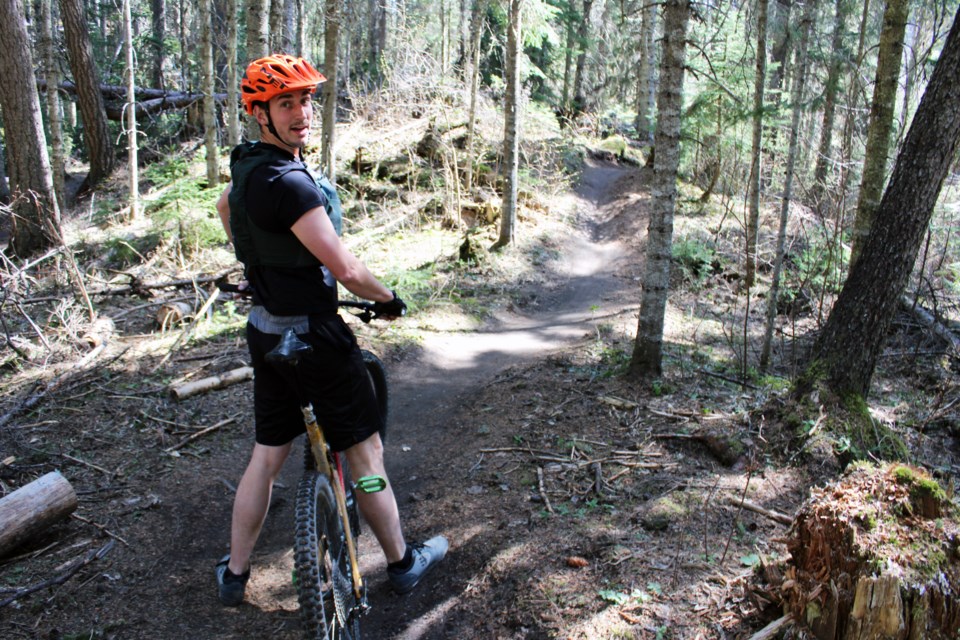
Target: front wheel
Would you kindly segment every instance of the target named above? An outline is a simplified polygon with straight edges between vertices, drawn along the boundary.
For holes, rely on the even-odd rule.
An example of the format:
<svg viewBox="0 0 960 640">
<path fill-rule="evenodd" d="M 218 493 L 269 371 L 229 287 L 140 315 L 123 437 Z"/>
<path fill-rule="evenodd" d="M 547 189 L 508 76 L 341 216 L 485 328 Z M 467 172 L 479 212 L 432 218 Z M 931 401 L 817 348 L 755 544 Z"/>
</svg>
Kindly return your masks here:
<svg viewBox="0 0 960 640">
<path fill-rule="evenodd" d="M 349 558 L 344 532 L 338 517 L 334 494 L 327 477 L 317 472 L 305 472 L 298 487 L 296 502 L 295 542 L 294 557 L 297 591 L 305 637 L 311 640 L 359 640 L 359 616 L 358 605 L 353 588 Z"/>
</svg>

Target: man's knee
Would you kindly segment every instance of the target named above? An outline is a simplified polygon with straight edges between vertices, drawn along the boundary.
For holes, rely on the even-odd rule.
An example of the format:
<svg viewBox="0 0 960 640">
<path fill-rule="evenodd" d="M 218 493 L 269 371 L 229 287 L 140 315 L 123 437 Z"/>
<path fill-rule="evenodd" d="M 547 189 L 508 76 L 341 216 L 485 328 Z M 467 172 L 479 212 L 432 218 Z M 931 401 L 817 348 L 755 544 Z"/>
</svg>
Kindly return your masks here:
<svg viewBox="0 0 960 640">
<path fill-rule="evenodd" d="M 375 433 L 364 441 L 353 446 L 345 451 L 354 478 L 366 475 L 384 475 L 383 446 L 379 434 Z"/>
</svg>

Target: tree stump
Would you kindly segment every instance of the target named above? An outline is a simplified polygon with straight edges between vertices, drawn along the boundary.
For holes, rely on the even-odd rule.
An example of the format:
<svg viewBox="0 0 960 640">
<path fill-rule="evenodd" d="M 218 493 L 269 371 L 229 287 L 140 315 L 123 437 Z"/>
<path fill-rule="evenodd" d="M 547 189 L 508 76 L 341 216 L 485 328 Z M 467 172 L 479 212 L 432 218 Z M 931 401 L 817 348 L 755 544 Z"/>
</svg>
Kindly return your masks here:
<svg viewBox="0 0 960 640">
<path fill-rule="evenodd" d="M 781 590 L 787 612 L 813 637 L 823 640 L 936 640 L 960 637 L 960 552 L 960 535 L 955 508 L 942 488 L 923 470 L 900 464 L 871 465 L 857 464 L 836 483 L 814 493 L 796 517 L 788 544 L 791 555 Z"/>
</svg>

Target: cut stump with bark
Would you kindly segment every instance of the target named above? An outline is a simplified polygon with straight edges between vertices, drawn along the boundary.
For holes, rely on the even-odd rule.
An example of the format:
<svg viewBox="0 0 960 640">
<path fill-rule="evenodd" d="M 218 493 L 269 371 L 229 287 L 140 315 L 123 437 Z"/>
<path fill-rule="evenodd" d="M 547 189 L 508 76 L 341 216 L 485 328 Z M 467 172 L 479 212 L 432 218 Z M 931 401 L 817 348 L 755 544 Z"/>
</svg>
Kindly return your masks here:
<svg viewBox="0 0 960 640">
<path fill-rule="evenodd" d="M 815 492 L 801 509 L 793 525 L 788 545 L 791 555 L 781 589 L 786 610 L 800 626 L 798 637 L 810 637 L 822 640 L 936 640 L 960 637 L 960 551 L 960 534 L 955 507 L 942 488 L 922 469 L 901 464 L 857 464 L 837 482 Z"/>
<path fill-rule="evenodd" d="M 76 494 L 70 482 L 59 473 L 51 472 L 0 499 L 0 558 L 10 552 L 54 523 L 69 516 L 77 507 L 78 502 Z"/>
</svg>

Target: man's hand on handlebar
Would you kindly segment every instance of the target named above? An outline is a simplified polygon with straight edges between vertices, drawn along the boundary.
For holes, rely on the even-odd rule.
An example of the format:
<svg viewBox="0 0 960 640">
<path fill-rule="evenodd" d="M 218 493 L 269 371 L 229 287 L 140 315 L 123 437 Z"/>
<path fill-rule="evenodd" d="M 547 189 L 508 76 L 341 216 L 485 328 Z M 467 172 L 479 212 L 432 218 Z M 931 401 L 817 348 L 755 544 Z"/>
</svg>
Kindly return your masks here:
<svg viewBox="0 0 960 640">
<path fill-rule="evenodd" d="M 406 312 L 407 307 L 401 298 L 397 295 L 395 291 L 392 291 L 393 295 L 393 299 L 387 302 L 374 302 L 372 309 L 375 316 L 387 319 L 392 319 L 404 316 Z"/>
</svg>

